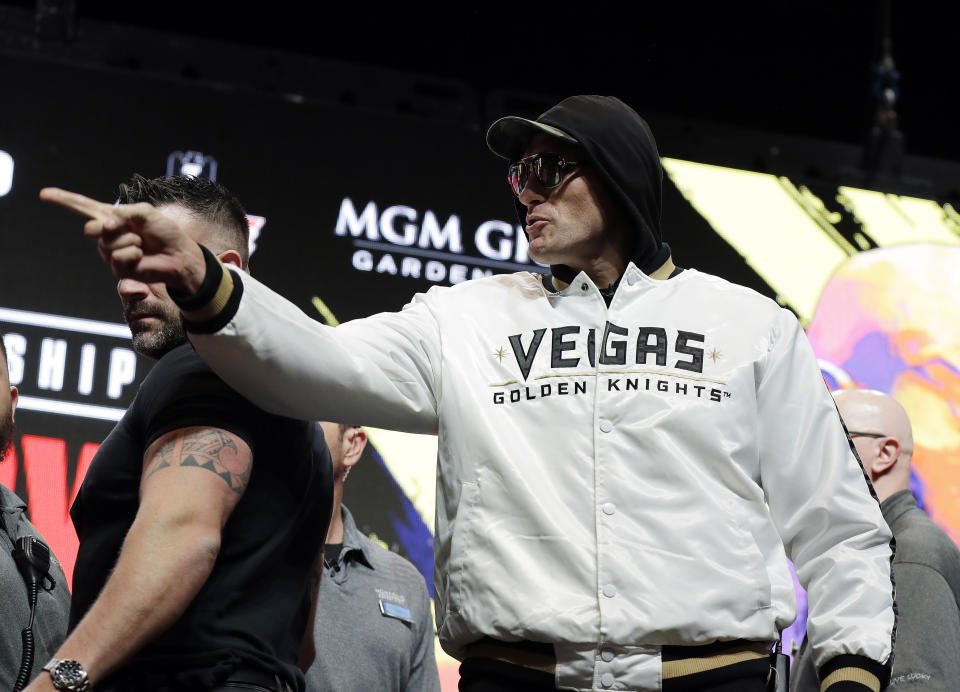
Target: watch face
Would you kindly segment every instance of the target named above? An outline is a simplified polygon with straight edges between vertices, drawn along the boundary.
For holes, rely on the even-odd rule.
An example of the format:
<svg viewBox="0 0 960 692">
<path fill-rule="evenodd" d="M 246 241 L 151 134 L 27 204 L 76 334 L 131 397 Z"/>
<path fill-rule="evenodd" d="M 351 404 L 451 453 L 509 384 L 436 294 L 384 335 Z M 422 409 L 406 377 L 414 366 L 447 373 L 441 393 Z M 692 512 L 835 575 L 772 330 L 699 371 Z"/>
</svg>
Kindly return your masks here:
<svg viewBox="0 0 960 692">
<path fill-rule="evenodd" d="M 52 679 L 55 686 L 61 689 L 77 690 L 82 689 L 86 681 L 86 673 L 81 664 L 76 661 L 70 660 L 62 660 L 56 664 L 51 672 Z"/>
</svg>

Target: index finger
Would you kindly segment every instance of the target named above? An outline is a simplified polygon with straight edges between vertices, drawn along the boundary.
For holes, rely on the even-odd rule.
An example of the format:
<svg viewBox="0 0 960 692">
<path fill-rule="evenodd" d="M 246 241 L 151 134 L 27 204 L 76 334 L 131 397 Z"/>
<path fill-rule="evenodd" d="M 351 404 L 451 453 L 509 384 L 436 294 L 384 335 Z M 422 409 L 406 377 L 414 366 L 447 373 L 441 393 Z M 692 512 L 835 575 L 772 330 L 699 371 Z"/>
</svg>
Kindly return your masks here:
<svg viewBox="0 0 960 692">
<path fill-rule="evenodd" d="M 83 195 L 54 187 L 47 187 L 40 191 L 40 199 L 46 202 L 58 205 L 83 216 L 103 221 L 113 217 L 112 211 L 114 207 L 112 205 L 96 201 Z"/>
</svg>

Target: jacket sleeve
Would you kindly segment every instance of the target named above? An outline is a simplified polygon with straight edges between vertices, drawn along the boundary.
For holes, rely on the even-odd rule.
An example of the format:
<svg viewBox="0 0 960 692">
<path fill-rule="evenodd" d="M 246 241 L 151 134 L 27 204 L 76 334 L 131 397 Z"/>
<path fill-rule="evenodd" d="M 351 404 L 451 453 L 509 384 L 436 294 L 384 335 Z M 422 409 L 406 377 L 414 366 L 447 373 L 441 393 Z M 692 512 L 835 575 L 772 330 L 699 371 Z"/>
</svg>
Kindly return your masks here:
<svg viewBox="0 0 960 692">
<path fill-rule="evenodd" d="M 758 365 L 758 431 L 761 479 L 771 515 L 809 599 L 807 632 L 824 691 L 883 689 L 889 678 L 895 619 L 891 573 L 891 536 L 871 487 L 848 438 L 812 350 L 793 314 L 781 309 L 772 326 L 765 352 Z"/>
<path fill-rule="evenodd" d="M 207 282 L 216 292 L 205 302 L 202 294 L 180 303 L 191 342 L 196 350 L 221 378 L 251 401 L 267 411 L 294 418 L 354 423 L 418 433 L 436 433 L 437 424 L 437 373 L 441 347 L 438 326 L 426 301 L 419 296 L 399 313 L 384 313 L 333 327 L 321 324 L 250 276 L 208 264 L 208 272 L 220 271 L 220 280 Z"/>
</svg>

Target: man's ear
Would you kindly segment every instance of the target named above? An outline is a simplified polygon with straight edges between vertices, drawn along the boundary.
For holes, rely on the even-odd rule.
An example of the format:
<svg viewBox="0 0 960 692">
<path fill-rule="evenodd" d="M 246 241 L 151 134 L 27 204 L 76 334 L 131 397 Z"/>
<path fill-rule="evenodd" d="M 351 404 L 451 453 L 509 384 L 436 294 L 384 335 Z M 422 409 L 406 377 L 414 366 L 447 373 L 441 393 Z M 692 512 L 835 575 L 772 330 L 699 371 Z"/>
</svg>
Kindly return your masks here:
<svg viewBox="0 0 960 692">
<path fill-rule="evenodd" d="M 882 444 L 879 452 L 871 464 L 871 468 L 875 477 L 880 477 L 893 469 L 900 456 L 901 447 L 899 442 L 896 438 L 890 437 L 882 439 Z"/>
<path fill-rule="evenodd" d="M 18 390 L 16 386 L 10 386 L 11 404 L 11 418 L 14 417 L 18 400 Z"/>
<path fill-rule="evenodd" d="M 238 251 L 230 249 L 217 254 L 218 259 L 225 264 L 230 264 L 240 269 L 243 269 L 243 259 Z"/>
<path fill-rule="evenodd" d="M 351 426 L 343 433 L 343 442 L 344 450 L 343 463 L 345 467 L 349 468 L 356 464 L 360 459 L 367 442 L 367 436 L 365 431 L 359 426 Z"/>
</svg>

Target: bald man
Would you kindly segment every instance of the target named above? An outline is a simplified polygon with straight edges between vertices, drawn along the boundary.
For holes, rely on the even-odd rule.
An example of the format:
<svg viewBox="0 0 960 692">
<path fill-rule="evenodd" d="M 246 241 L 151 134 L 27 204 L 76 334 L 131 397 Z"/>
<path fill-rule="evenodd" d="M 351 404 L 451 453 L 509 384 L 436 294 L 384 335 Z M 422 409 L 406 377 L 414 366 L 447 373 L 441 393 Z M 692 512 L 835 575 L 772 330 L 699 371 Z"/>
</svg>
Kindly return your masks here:
<svg viewBox="0 0 960 692">
<path fill-rule="evenodd" d="M 960 690 L 960 551 L 950 538 L 919 509 L 909 487 L 913 438 L 910 422 L 905 410 L 895 399 L 881 392 L 870 390 L 845 390 L 834 394 L 838 409 L 881 503 L 882 512 L 895 537 L 896 547 L 893 567 L 899 618 L 889 690 Z M 798 692 L 821 689 L 805 642 L 797 663 L 792 687 Z"/>
</svg>

